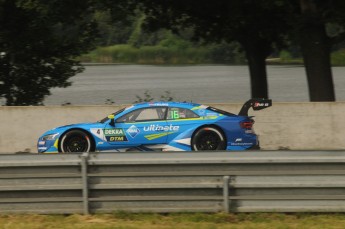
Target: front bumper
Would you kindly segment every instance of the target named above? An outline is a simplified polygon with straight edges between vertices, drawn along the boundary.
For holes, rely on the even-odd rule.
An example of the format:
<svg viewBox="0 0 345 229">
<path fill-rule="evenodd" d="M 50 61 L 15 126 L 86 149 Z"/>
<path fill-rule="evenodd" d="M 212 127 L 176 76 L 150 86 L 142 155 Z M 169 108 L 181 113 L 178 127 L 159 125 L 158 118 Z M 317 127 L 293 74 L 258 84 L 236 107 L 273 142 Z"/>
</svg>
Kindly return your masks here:
<svg viewBox="0 0 345 229">
<path fill-rule="evenodd" d="M 41 137 L 38 141 L 37 145 L 38 153 L 58 153 L 58 139 L 54 140 L 43 140 Z"/>
</svg>

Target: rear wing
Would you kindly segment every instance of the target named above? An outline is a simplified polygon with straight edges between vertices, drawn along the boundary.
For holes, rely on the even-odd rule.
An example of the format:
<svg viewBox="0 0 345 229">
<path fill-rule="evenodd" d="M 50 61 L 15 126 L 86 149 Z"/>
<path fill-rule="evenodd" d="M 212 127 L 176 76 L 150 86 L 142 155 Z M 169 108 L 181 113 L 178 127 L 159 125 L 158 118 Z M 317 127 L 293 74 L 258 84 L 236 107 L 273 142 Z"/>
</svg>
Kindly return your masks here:
<svg viewBox="0 0 345 229">
<path fill-rule="evenodd" d="M 259 110 L 264 109 L 268 107 L 272 106 L 272 100 L 270 99 L 251 99 L 244 103 L 244 104 L 241 109 L 238 115 L 241 116 L 248 116 L 248 111 L 252 106 L 253 110 Z"/>
</svg>

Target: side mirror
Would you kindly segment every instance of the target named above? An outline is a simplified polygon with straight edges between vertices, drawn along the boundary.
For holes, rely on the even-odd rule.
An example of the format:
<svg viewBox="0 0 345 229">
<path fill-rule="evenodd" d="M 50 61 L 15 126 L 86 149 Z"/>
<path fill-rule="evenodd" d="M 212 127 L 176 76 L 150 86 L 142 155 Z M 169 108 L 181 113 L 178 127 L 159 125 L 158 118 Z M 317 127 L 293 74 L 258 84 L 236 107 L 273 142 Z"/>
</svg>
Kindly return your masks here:
<svg viewBox="0 0 345 229">
<path fill-rule="evenodd" d="M 111 114 L 109 115 L 108 116 L 108 117 L 110 120 L 109 126 L 110 125 L 114 127 L 115 127 L 114 117 L 116 117 L 112 114 Z"/>
</svg>

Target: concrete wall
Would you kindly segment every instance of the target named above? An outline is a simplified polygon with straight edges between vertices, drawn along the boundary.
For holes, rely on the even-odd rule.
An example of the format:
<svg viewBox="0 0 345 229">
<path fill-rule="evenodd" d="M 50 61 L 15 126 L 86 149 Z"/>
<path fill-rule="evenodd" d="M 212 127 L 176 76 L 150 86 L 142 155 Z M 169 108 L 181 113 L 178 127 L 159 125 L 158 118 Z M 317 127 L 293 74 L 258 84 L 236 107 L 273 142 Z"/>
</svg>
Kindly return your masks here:
<svg viewBox="0 0 345 229">
<path fill-rule="evenodd" d="M 260 142 L 263 149 L 268 150 L 286 149 L 297 150 L 345 149 L 345 121 L 344 117 L 345 109 L 345 103 L 336 102 L 334 103 L 274 103 L 272 107 L 259 111 L 250 110 L 249 115 L 254 115 L 256 123 L 254 125 L 256 133 L 260 136 Z M 0 153 L 29 152 L 36 152 L 36 143 L 39 136 L 49 129 L 62 125 L 83 122 L 93 122 L 101 119 L 120 108 L 120 106 L 53 106 L 31 107 L 9 107 L 1 106 L 0 111 Z M 211 105 L 234 113 L 238 112 L 243 104 L 209 104 Z"/>
</svg>

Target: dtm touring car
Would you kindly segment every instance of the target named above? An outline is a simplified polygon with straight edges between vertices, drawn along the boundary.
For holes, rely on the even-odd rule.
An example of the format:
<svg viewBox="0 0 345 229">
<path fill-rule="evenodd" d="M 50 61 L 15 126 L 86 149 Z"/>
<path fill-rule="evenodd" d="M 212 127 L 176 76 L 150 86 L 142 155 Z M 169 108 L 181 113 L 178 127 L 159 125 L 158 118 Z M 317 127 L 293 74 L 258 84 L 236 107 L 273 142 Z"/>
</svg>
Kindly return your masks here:
<svg viewBox="0 0 345 229">
<path fill-rule="evenodd" d="M 37 145 L 39 153 L 50 153 L 89 152 L 120 151 L 174 151 L 227 150 L 238 150 L 259 149 L 259 143 L 258 138 L 253 129 L 254 120 L 252 116 L 248 116 L 248 109 L 259 110 L 272 106 L 272 101 L 267 99 L 251 99 L 243 105 L 238 115 L 209 106 L 194 103 L 180 102 L 149 102 L 136 104 L 120 110 L 97 122 L 89 123 L 74 124 L 55 128 L 44 133 L 39 139 Z"/>
</svg>

